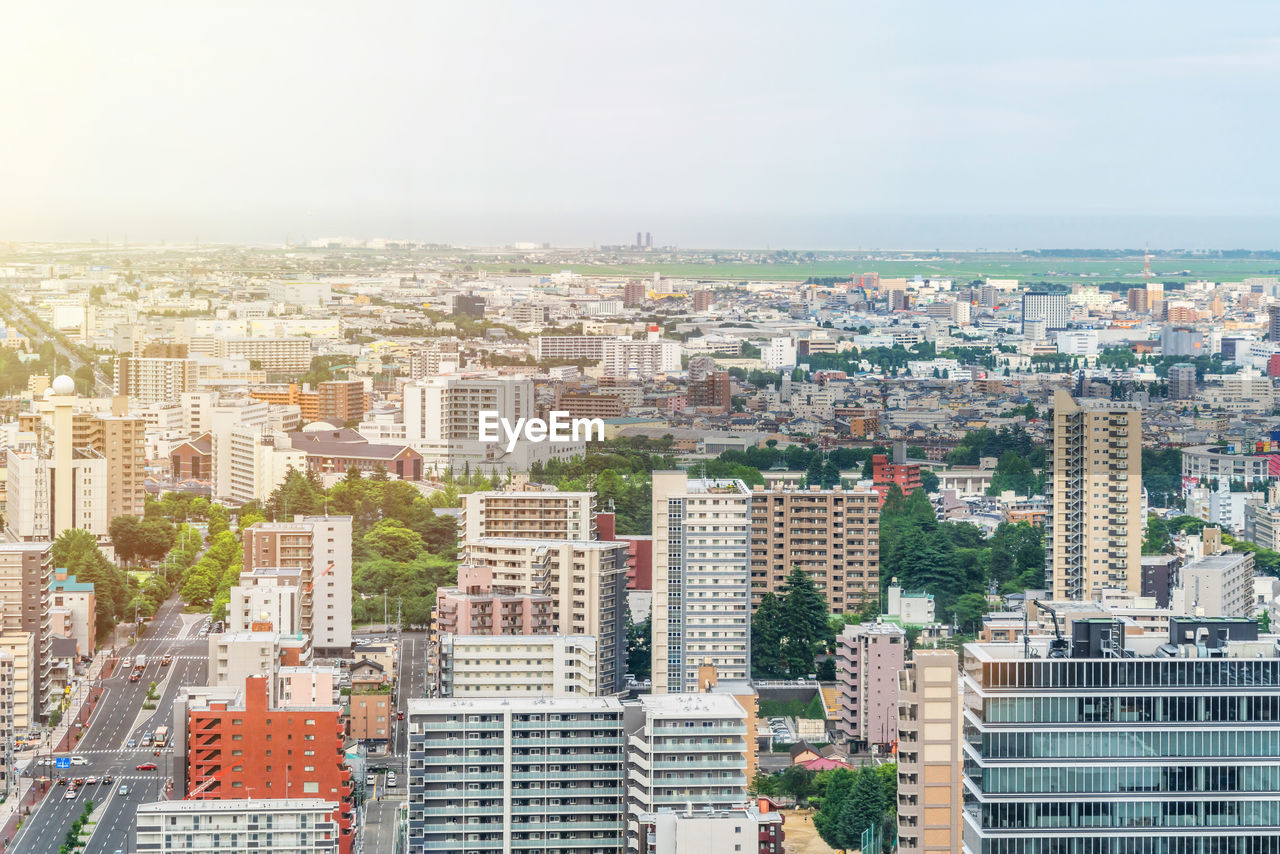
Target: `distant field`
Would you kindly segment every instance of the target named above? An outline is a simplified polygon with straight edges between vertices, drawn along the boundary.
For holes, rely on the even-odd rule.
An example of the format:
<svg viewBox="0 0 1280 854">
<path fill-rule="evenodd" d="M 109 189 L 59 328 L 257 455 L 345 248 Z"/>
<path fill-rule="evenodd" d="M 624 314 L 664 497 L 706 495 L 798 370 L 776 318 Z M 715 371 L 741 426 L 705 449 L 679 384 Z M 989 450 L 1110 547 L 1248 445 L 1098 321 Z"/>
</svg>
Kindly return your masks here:
<svg viewBox="0 0 1280 854">
<path fill-rule="evenodd" d="M 656 271 L 665 277 L 719 281 L 744 281 L 757 280 L 802 281 L 811 277 L 836 277 L 872 271 L 888 277 L 923 275 L 950 278 L 963 282 L 990 277 L 1014 278 L 1027 281 L 1072 282 L 1142 281 L 1142 259 L 1028 259 L 1021 256 L 977 255 L 973 256 L 901 260 L 857 259 L 798 264 L 692 264 L 633 264 L 613 266 L 578 264 L 535 265 L 520 262 L 476 264 L 475 268 L 502 273 L 514 268 L 536 274 L 551 274 L 567 268 L 584 275 L 631 277 L 649 277 Z M 1280 260 L 1161 258 L 1152 260 L 1153 276 L 1164 281 L 1210 280 L 1217 281 L 1237 281 L 1250 276 L 1280 275 Z"/>
</svg>

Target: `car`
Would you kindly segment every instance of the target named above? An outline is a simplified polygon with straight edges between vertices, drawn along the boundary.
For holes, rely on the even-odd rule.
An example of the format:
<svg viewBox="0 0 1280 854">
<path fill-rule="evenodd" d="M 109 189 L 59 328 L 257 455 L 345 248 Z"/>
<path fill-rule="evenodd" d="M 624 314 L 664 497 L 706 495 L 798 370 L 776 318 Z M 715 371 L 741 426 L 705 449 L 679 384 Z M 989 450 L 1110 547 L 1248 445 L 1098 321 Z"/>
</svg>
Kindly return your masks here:
<svg viewBox="0 0 1280 854">
<path fill-rule="evenodd" d="M 68 800 L 75 798 L 77 793 L 74 787 L 69 787 L 63 797 Z"/>
<path fill-rule="evenodd" d="M 142 763 L 137 765 L 136 768 L 137 771 L 156 771 L 158 766 L 154 763 L 147 762 L 149 763 Z"/>
<path fill-rule="evenodd" d="M 97 785 L 99 782 L 99 778 L 95 776 L 90 776 L 84 779 L 85 784 L 92 785 Z"/>
<path fill-rule="evenodd" d="M 130 738 L 127 743 L 127 748 L 137 748 L 137 740 L 134 738 Z"/>
<path fill-rule="evenodd" d="M 395 771 L 390 771 L 387 776 L 387 787 L 395 787 L 397 783 L 397 777 Z"/>
<path fill-rule="evenodd" d="M 161 666 L 167 666 L 171 664 L 172 657 L 170 654 L 166 654 L 161 661 Z"/>
<path fill-rule="evenodd" d="M 403 710 L 397 712 L 397 719 L 400 720 L 404 720 L 405 714 Z"/>
<path fill-rule="evenodd" d="M 107 785 L 113 783 L 113 777 L 110 775 L 104 775 L 101 779 L 102 784 Z"/>
<path fill-rule="evenodd" d="M 81 756 L 73 756 L 70 758 L 73 765 L 84 765 L 88 764 L 87 759 Z"/>
<path fill-rule="evenodd" d="M 85 783 L 85 778 L 79 777 L 73 779 L 72 784 L 73 786 L 78 787 Z"/>
<path fill-rule="evenodd" d="M 122 784 L 118 790 L 118 794 L 123 797 L 128 797 L 129 793 L 129 789 L 128 785 Z"/>
<path fill-rule="evenodd" d="M 366 774 L 365 783 L 366 787 L 371 787 L 375 785 L 377 780 L 376 775 L 372 773 Z"/>
<path fill-rule="evenodd" d="M 57 784 L 65 786 L 67 783 L 67 778 L 59 776 L 57 780 Z"/>
</svg>

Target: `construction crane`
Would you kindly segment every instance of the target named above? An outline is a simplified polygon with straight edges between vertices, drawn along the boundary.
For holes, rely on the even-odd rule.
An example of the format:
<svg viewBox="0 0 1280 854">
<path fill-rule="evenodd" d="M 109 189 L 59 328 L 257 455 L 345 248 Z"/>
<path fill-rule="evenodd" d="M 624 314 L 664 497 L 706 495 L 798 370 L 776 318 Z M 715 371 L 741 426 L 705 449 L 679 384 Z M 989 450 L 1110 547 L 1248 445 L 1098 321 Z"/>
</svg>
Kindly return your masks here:
<svg viewBox="0 0 1280 854">
<path fill-rule="evenodd" d="M 1052 618 L 1055 638 L 1050 643 L 1049 658 L 1064 658 L 1068 657 L 1069 642 L 1062 635 L 1056 611 L 1037 599 L 1032 599 L 1033 603 L 1039 608 L 1049 613 Z"/>
</svg>

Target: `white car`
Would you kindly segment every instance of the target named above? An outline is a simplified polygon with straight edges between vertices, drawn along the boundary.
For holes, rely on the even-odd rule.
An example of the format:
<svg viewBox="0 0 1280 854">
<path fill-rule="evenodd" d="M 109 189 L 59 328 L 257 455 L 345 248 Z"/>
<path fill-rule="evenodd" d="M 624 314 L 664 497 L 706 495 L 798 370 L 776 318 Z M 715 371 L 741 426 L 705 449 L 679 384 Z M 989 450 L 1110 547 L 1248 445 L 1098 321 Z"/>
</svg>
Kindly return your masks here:
<svg viewBox="0 0 1280 854">
<path fill-rule="evenodd" d="M 81 756 L 74 756 L 70 757 L 72 765 L 88 765 L 87 759 Z"/>
<path fill-rule="evenodd" d="M 371 787 L 375 786 L 376 782 L 376 775 L 372 773 L 366 774 L 365 783 L 366 787 Z"/>
<path fill-rule="evenodd" d="M 390 788 L 394 788 L 397 783 L 397 778 L 395 772 L 389 772 L 387 776 L 387 786 Z"/>
<path fill-rule="evenodd" d="M 68 787 L 64 795 L 64 799 L 70 800 L 75 798 L 77 793 L 75 787 Z"/>
</svg>

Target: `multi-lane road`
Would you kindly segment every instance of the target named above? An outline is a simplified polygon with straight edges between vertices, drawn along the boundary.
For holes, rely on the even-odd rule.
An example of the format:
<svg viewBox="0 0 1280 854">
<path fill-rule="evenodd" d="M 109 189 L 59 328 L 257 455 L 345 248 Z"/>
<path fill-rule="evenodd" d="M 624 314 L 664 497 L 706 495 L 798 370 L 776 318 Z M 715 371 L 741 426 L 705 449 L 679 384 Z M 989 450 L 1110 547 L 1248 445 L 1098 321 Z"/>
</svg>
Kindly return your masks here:
<svg viewBox="0 0 1280 854">
<path fill-rule="evenodd" d="M 72 823 L 90 799 L 97 805 L 107 802 L 86 848 L 87 854 L 110 854 L 118 850 L 133 851 L 134 817 L 138 803 L 164 798 L 166 782 L 172 775 L 171 748 L 162 749 L 158 757 L 154 748 L 127 747 L 130 738 L 141 742 L 143 734 L 163 725 L 172 726 L 172 705 L 180 686 L 206 684 L 207 640 L 197 635 L 199 625 L 184 625 L 177 599 L 164 603 L 140 643 L 121 652 L 122 658 L 147 656 L 146 670 L 139 682 L 129 682 L 129 671 L 122 666 L 101 683 L 104 689 L 82 739 L 72 752 L 87 761 L 67 771 L 46 771 L 47 765 L 32 769 L 37 778 L 45 772 L 73 777 L 112 775 L 113 783 L 81 786 L 74 798 L 66 799 L 66 788 L 56 785 L 22 826 L 9 850 L 33 854 L 57 854 Z M 158 698 L 155 710 L 142 709 L 150 683 L 156 681 Z M 137 766 L 154 762 L 156 771 L 138 771 Z M 173 656 L 169 667 L 159 664 L 164 654 Z"/>
</svg>

